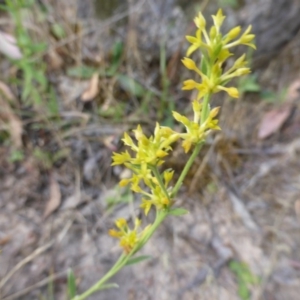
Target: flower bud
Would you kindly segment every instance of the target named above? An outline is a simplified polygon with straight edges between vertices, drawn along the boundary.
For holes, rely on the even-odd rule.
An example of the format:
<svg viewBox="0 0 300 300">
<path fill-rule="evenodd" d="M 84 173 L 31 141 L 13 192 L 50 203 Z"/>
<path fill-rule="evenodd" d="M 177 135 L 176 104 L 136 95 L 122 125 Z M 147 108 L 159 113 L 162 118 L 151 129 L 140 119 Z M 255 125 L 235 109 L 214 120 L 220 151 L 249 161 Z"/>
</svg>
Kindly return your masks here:
<svg viewBox="0 0 300 300">
<path fill-rule="evenodd" d="M 231 41 L 231 40 L 236 38 L 240 33 L 241 32 L 241 28 L 242 27 L 238 26 L 234 28 L 229 31 L 226 38 L 226 42 Z"/>
</svg>

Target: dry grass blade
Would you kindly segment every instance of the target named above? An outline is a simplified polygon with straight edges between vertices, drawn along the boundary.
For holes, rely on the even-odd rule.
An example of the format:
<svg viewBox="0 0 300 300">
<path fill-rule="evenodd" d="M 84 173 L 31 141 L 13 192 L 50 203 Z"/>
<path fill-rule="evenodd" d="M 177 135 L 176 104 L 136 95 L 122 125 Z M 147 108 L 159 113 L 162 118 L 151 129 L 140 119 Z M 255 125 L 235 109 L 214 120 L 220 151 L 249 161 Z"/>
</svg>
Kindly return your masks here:
<svg viewBox="0 0 300 300">
<path fill-rule="evenodd" d="M 81 100 L 84 102 L 90 101 L 92 100 L 98 95 L 99 91 L 99 77 L 98 73 L 94 73 L 91 79 L 90 80 L 88 88 L 85 90 L 81 97 Z"/>
<path fill-rule="evenodd" d="M 66 276 L 67 272 L 68 271 L 64 271 L 50 276 L 44 279 L 39 282 L 24 289 L 11 295 L 4 298 L 1 300 L 11 300 L 20 299 L 20 297 L 25 295 L 30 292 L 38 288 L 40 288 L 44 286 L 50 282 L 60 278 Z"/>
<path fill-rule="evenodd" d="M 3 287 L 14 274 L 21 268 L 29 262 L 33 260 L 34 258 L 47 250 L 53 245 L 54 241 L 52 241 L 37 249 L 32 253 L 21 261 L 0 281 L 0 291 Z"/>
<path fill-rule="evenodd" d="M 15 147 L 19 147 L 18 148 L 22 146 L 22 134 L 23 128 L 22 123 L 18 116 L 14 113 L 9 103 L 9 102 L 14 100 L 15 98 L 13 94 L 9 88 L 5 83 L 1 82 L 0 83 L 0 123 L 2 120 L 3 124 L 8 123 L 8 130 L 10 133 L 11 139 Z"/>
<path fill-rule="evenodd" d="M 50 177 L 50 196 L 44 211 L 43 218 L 45 219 L 58 208 L 61 202 L 61 194 L 59 185 L 54 177 L 53 173 Z"/>
</svg>

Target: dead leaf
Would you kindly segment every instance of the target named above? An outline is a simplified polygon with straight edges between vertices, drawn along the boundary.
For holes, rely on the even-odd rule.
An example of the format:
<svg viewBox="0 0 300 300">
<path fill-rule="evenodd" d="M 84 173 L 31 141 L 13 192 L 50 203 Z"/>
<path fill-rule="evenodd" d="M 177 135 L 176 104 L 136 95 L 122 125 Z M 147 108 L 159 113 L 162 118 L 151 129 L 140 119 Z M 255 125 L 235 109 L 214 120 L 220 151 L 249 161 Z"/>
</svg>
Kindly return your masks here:
<svg viewBox="0 0 300 300">
<path fill-rule="evenodd" d="M 296 200 L 298 201 L 295 201 L 295 211 L 299 221 L 300 221 L 300 200 Z"/>
<path fill-rule="evenodd" d="M 80 172 L 77 168 L 75 171 L 75 183 L 74 194 L 73 194 L 66 198 L 61 208 L 63 210 L 68 209 L 72 209 L 76 207 L 78 205 L 83 202 L 81 190 L 80 186 L 81 178 Z"/>
<path fill-rule="evenodd" d="M 99 92 L 99 87 L 98 85 L 99 81 L 99 77 L 98 73 L 94 73 L 91 79 L 90 80 L 88 88 L 85 90 L 81 97 L 81 99 L 84 103 L 85 102 L 93 100 L 93 98 L 95 98 Z"/>
<path fill-rule="evenodd" d="M 0 239 L 0 246 L 3 246 L 10 242 L 12 238 L 10 235 L 8 235 L 4 236 L 4 237 Z"/>
<path fill-rule="evenodd" d="M 274 109 L 268 112 L 264 115 L 262 120 L 259 126 L 258 133 L 258 138 L 261 139 L 265 139 L 273 134 L 279 130 L 290 115 L 291 114 L 292 106 L 290 105 L 285 105 L 279 108 L 275 109 Z"/>
<path fill-rule="evenodd" d="M 53 174 L 51 174 L 50 178 L 49 193 L 50 195 L 44 211 L 43 218 L 45 219 L 55 211 L 59 206 L 61 202 L 61 194 L 59 185 L 55 178 Z"/>
<path fill-rule="evenodd" d="M 0 81 L 0 92 L 4 94 L 2 95 L 8 100 L 15 100 L 15 97 L 11 90 L 4 82 Z"/>
<path fill-rule="evenodd" d="M 286 101 L 290 102 L 294 102 L 295 100 L 300 99 L 300 78 L 299 78 L 295 80 L 290 84 L 290 85 L 287 91 L 287 97 Z"/>
<path fill-rule="evenodd" d="M 63 65 L 63 60 L 59 54 L 54 50 L 50 50 L 46 57 L 48 64 L 47 64 L 49 71 L 57 70 L 61 68 Z"/>
<path fill-rule="evenodd" d="M 106 147 L 110 150 L 113 151 L 117 151 L 117 148 L 115 144 L 114 146 L 114 142 L 116 138 L 116 137 L 112 135 L 113 136 L 109 136 L 105 138 L 104 138 L 103 142 Z"/>
<path fill-rule="evenodd" d="M 0 32 L 0 52 L 12 59 L 20 59 L 22 58 L 22 54 L 16 43 L 16 39 L 12 36 L 8 34 L 1 31 Z"/>
</svg>

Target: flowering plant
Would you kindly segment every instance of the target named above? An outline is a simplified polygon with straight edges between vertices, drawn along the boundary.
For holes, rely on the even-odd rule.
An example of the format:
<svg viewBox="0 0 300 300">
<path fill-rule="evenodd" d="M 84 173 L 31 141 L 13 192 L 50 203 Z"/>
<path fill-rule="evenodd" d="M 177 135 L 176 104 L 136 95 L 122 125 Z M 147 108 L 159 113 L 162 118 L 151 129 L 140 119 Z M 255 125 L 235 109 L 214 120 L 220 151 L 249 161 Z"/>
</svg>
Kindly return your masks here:
<svg viewBox="0 0 300 300">
<path fill-rule="evenodd" d="M 208 134 L 214 130 L 220 130 L 217 117 L 220 107 L 211 108 L 210 101 L 212 95 L 224 90 L 230 97 L 239 98 L 237 87 L 228 86 L 229 82 L 234 78 L 250 73 L 245 54 L 235 60 L 229 70 L 224 68 L 225 62 L 234 54 L 230 51 L 234 46 L 245 45 L 256 49 L 253 41 L 255 36 L 251 33 L 251 25 L 241 35 L 241 27 L 237 26 L 224 35 L 220 30 L 225 17 L 220 9 L 217 14 L 212 16 L 214 25 L 207 32 L 206 25 L 206 20 L 200 12 L 194 21 L 197 28 L 195 36 L 186 36 L 190 45 L 182 62 L 186 68 L 193 71 L 200 76 L 200 82 L 190 79 L 183 82 L 183 90 L 197 90 L 197 98 L 191 103 L 194 114 L 192 121 L 186 116 L 174 111 L 173 116 L 178 122 L 184 124 L 185 132 L 178 132 L 168 127 L 164 127 L 157 123 L 153 135 L 147 138 L 140 125 L 133 131 L 135 140 L 127 133 L 124 134 L 123 143 L 131 150 L 112 154 L 113 165 L 124 165 L 131 170 L 132 177 L 121 180 L 120 185 L 125 186 L 129 185 L 131 190 L 142 195 L 141 206 L 146 216 L 153 207 L 156 214 L 153 224 L 149 224 L 142 229 L 140 220 L 136 218 L 134 222 L 134 227 L 131 229 L 123 217 L 115 221 L 116 229 L 110 229 L 109 234 L 113 237 L 119 239 L 123 252 L 113 267 L 94 285 L 81 295 L 75 296 L 72 300 L 82 300 L 99 290 L 113 286 L 105 283 L 126 265 L 133 261 L 133 256 L 145 245 L 162 222 L 170 215 L 180 216 L 188 212 L 184 209 L 175 207 L 174 198 L 177 194 L 189 170 L 202 147 Z M 163 168 L 165 159 L 172 151 L 172 144 L 181 140 L 183 149 L 187 153 L 193 151 L 174 186 L 170 185 L 174 174 L 173 170 Z M 199 67 L 193 59 L 187 58 L 198 49 L 201 59 Z"/>
</svg>

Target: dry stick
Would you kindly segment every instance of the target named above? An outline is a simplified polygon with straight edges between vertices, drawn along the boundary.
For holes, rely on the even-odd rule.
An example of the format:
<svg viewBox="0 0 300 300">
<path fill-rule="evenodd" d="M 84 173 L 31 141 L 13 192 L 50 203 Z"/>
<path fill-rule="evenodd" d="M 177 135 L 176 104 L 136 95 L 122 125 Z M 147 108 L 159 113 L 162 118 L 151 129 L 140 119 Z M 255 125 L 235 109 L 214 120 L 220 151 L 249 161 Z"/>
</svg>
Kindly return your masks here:
<svg viewBox="0 0 300 300">
<path fill-rule="evenodd" d="M 30 292 L 47 284 L 49 281 L 58 279 L 67 274 L 67 270 L 66 270 L 59 273 L 49 276 L 46 278 L 37 283 L 30 286 L 22 290 L 4 298 L 1 300 L 13 300 L 18 299 L 22 296 L 25 295 Z"/>
<path fill-rule="evenodd" d="M 89 34 L 95 30 L 95 28 L 99 26 L 99 24 L 97 24 L 88 29 L 82 31 L 81 33 L 72 35 L 55 44 L 55 45 L 49 48 L 46 52 L 47 53 L 53 51 L 58 48 L 66 45 L 77 40 L 80 37 L 82 37 Z M 119 21 L 126 17 L 131 13 L 134 13 L 140 9 L 146 2 L 146 0 L 144 0 L 137 5 L 136 5 L 134 9 L 130 12 L 127 11 L 116 15 L 101 24 L 101 29 L 98 30 L 102 31 L 106 30 L 106 27 L 110 26 L 110 25 Z M 41 53 L 33 58 L 34 61 L 42 57 L 46 53 Z"/>
<path fill-rule="evenodd" d="M 0 291 L 2 288 L 6 283 L 14 274 L 16 272 L 26 264 L 32 260 L 37 256 L 49 249 L 54 243 L 54 241 L 52 241 L 37 249 L 32 253 L 28 256 L 26 257 L 15 266 L 1 281 L 0 284 Z"/>
<path fill-rule="evenodd" d="M 189 188 L 188 193 L 191 194 L 195 191 L 201 179 L 201 176 L 203 172 L 209 161 L 211 155 L 214 149 L 216 144 L 218 143 L 221 138 L 221 135 L 218 135 L 214 140 L 208 151 L 205 155 L 194 176 L 191 183 Z"/>
<path fill-rule="evenodd" d="M 61 242 L 64 237 L 72 224 L 74 219 L 71 219 L 66 225 L 63 229 L 62 231 L 57 238 L 58 239 L 53 239 L 52 241 L 41 247 L 40 247 L 28 256 L 26 257 L 15 266 L 0 282 L 0 291 L 9 279 L 21 268 L 36 257 L 44 252 L 50 248 L 55 242 L 56 241 Z"/>
</svg>

